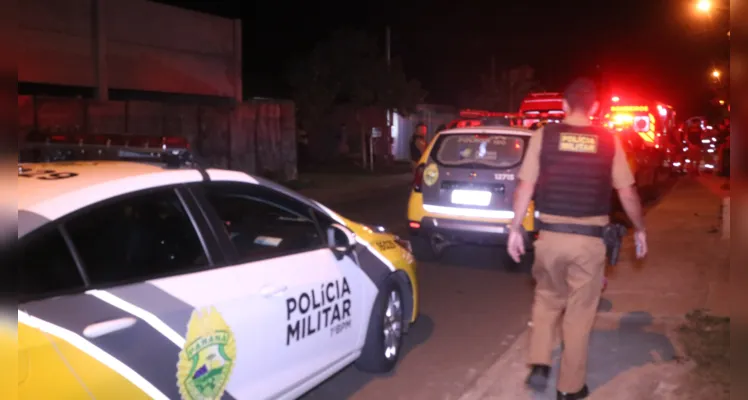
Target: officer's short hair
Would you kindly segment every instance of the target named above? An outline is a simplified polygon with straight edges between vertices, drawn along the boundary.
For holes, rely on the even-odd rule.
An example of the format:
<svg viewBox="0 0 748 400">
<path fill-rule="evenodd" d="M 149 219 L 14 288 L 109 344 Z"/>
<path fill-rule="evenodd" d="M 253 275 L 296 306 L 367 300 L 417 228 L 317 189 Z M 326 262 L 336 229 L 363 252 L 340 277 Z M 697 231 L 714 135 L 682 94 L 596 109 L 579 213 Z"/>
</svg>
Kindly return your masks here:
<svg viewBox="0 0 748 400">
<path fill-rule="evenodd" d="M 597 100 L 597 91 L 596 86 L 593 81 L 587 78 L 578 78 L 568 85 L 564 93 L 564 97 L 572 111 L 588 111 Z"/>
</svg>

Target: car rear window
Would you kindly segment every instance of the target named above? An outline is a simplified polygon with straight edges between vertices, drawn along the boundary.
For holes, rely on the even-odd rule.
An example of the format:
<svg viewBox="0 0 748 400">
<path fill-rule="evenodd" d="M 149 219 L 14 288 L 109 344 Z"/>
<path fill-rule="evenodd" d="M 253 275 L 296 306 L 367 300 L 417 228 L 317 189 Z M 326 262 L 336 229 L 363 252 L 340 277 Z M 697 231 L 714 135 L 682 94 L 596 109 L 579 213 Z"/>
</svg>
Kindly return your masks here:
<svg viewBox="0 0 748 400">
<path fill-rule="evenodd" d="M 521 163 L 525 150 L 527 138 L 519 136 L 494 134 L 486 135 L 464 134 L 449 134 L 441 137 L 437 142 L 433 151 L 435 160 L 442 165 L 458 167 L 474 168 L 482 166 L 496 168 L 509 168 Z"/>
</svg>

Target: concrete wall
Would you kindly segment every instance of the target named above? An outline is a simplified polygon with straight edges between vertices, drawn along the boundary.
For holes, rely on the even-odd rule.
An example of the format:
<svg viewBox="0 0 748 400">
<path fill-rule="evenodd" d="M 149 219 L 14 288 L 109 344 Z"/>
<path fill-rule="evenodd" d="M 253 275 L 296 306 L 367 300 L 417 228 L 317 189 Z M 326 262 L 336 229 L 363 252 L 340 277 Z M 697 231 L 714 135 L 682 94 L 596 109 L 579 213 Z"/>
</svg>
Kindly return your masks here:
<svg viewBox="0 0 748 400">
<path fill-rule="evenodd" d="M 18 80 L 24 82 L 96 87 L 99 83 L 106 88 L 165 92 L 217 96 L 241 99 L 241 22 L 143 0 L 24 0 L 19 3 L 19 35 Z"/>
</svg>

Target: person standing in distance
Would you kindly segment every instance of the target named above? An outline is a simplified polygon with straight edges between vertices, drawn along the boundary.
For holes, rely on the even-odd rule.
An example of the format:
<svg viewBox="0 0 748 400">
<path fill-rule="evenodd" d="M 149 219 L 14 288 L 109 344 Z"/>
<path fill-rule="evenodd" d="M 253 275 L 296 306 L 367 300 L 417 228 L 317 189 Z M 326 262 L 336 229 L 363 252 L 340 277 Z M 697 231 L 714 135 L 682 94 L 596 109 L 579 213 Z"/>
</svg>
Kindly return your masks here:
<svg viewBox="0 0 748 400">
<path fill-rule="evenodd" d="M 585 382 L 589 339 L 601 295 L 606 259 L 606 247 L 602 238 L 603 228 L 610 223 L 609 217 L 612 191 L 616 190 L 624 209 L 634 225 L 637 257 L 642 258 L 647 254 L 646 236 L 640 200 L 621 144 L 616 136 L 604 128 L 591 126 L 590 118 L 599 108 L 595 85 L 590 79 L 580 78 L 570 83 L 564 94 L 564 110 L 567 116 L 562 123 L 545 125 L 534 133 L 529 142 L 526 156 L 518 174 L 519 183 L 514 196 L 514 218 L 509 228 L 508 253 L 516 263 L 526 251 L 521 224 L 531 200 L 535 195 L 539 235 L 535 245 L 535 259 L 532 271 L 536 281 L 529 348 L 530 373 L 525 383 L 535 391 L 545 391 L 548 382 L 556 327 L 561 322 L 563 349 L 557 383 L 557 398 L 569 400 L 586 398 L 590 394 Z"/>
<path fill-rule="evenodd" d="M 424 123 L 419 123 L 416 127 L 415 131 L 411 137 L 410 146 L 410 153 L 412 164 L 413 169 L 415 170 L 422 155 L 428 145 L 426 137 L 427 135 L 427 127 Z"/>
</svg>

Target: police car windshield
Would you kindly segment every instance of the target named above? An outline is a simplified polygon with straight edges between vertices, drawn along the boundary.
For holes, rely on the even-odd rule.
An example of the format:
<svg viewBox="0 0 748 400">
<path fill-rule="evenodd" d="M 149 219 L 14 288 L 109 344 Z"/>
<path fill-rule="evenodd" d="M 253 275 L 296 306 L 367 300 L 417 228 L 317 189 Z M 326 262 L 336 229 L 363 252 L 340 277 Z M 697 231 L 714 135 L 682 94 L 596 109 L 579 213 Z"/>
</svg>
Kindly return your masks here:
<svg viewBox="0 0 748 400">
<path fill-rule="evenodd" d="M 435 152 L 437 162 L 444 165 L 453 166 L 464 166 L 469 168 L 477 164 L 498 168 L 507 168 L 520 163 L 524 154 L 525 139 L 517 136 L 493 134 L 449 134 L 437 143 L 438 147 Z"/>
</svg>

